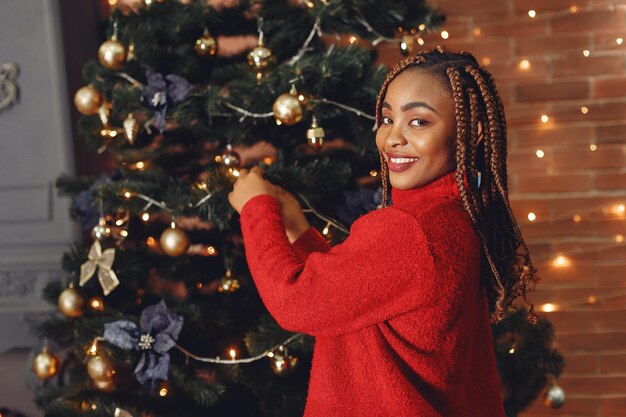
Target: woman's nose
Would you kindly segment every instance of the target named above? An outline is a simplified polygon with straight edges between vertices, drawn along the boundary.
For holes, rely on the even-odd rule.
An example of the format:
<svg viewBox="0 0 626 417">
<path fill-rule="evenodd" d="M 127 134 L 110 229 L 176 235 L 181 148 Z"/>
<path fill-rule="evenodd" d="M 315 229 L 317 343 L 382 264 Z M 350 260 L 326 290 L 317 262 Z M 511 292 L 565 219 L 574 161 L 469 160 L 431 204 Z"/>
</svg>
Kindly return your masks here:
<svg viewBox="0 0 626 417">
<path fill-rule="evenodd" d="M 391 148 L 398 146 L 402 146 L 408 143 L 405 137 L 404 132 L 401 126 L 395 126 L 391 130 L 385 141 L 386 147 Z"/>
</svg>

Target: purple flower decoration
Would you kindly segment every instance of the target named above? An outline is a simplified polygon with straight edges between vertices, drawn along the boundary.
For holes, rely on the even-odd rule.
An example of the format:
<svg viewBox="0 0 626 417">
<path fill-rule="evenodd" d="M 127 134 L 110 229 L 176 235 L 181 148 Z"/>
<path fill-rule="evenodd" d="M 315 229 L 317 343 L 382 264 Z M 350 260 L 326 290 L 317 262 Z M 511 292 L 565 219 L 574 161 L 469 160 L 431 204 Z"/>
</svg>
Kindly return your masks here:
<svg viewBox="0 0 626 417">
<path fill-rule="evenodd" d="M 164 301 L 157 304 L 145 308 L 141 315 L 139 325 L 129 320 L 122 320 L 105 324 L 104 339 L 110 343 L 124 350 L 136 350 L 140 352 L 140 358 L 135 368 L 134 372 L 137 379 L 142 385 L 152 393 L 156 391 L 159 380 L 168 380 L 168 374 L 170 357 L 168 352 L 175 344 L 183 325 L 183 317 L 178 315 L 170 314 Z"/>
<path fill-rule="evenodd" d="M 337 210 L 337 215 L 342 221 L 348 225 L 352 224 L 357 218 L 377 208 L 382 203 L 382 189 L 380 186 L 376 191 L 368 187 L 362 187 L 355 191 L 344 191 L 345 204 Z"/>
<path fill-rule="evenodd" d="M 142 95 L 144 102 L 154 111 L 155 119 L 155 124 L 162 133 L 166 128 L 166 116 L 168 104 L 175 105 L 183 100 L 187 94 L 193 87 L 187 80 L 180 76 L 174 74 L 170 74 L 165 77 L 161 74 L 148 67 L 146 72 L 147 80 L 147 85 Z"/>
</svg>

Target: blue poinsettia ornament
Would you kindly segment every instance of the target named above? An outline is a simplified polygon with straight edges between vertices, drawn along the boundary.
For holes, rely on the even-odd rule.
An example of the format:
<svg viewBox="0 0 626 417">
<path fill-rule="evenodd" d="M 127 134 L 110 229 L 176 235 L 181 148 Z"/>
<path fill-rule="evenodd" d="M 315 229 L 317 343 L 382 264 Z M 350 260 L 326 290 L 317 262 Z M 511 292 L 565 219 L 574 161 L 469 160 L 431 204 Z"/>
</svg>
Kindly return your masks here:
<svg viewBox="0 0 626 417">
<path fill-rule="evenodd" d="M 174 74 L 164 76 L 160 73 L 155 72 L 153 69 L 148 67 L 146 71 L 147 85 L 143 92 L 142 96 L 145 103 L 154 111 L 155 119 L 155 124 L 162 133 L 166 128 L 166 116 L 168 105 L 175 105 L 182 101 L 193 87 L 185 78 Z"/>
<path fill-rule="evenodd" d="M 122 320 L 105 324 L 104 339 L 110 343 L 124 350 L 135 350 L 140 352 L 140 357 L 134 371 L 136 378 L 149 392 L 154 393 L 160 380 L 167 380 L 168 376 L 170 356 L 168 352 L 175 345 L 183 325 L 183 317 L 168 312 L 166 302 L 162 301 L 157 304 L 145 308 L 141 314 L 139 324 L 128 320 Z"/>
</svg>

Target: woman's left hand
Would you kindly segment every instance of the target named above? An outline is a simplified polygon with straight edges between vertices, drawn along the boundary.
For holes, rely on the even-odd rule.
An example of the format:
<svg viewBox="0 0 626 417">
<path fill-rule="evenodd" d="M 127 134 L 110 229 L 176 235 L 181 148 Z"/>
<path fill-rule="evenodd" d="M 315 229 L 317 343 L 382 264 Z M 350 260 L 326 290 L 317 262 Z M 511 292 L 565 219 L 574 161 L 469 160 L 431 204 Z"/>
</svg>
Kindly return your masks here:
<svg viewBox="0 0 626 417">
<path fill-rule="evenodd" d="M 263 178 L 263 172 L 259 166 L 255 166 L 249 172 L 246 168 L 239 171 L 239 176 L 233 187 L 233 191 L 228 194 L 228 199 L 233 208 L 239 213 L 247 202 L 254 197 L 266 194 L 270 195 L 278 199 L 278 192 L 274 185 Z"/>
</svg>

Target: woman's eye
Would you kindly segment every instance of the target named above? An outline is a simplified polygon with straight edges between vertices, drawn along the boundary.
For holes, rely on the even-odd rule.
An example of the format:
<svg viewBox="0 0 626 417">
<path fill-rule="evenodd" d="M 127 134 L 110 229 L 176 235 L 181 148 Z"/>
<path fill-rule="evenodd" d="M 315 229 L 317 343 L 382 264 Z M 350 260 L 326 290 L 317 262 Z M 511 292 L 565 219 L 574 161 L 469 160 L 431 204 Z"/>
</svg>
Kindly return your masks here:
<svg viewBox="0 0 626 417">
<path fill-rule="evenodd" d="M 423 126 L 429 123 L 425 120 L 421 119 L 413 119 L 412 121 L 411 119 L 410 125 L 417 126 Z"/>
<path fill-rule="evenodd" d="M 382 123 L 385 124 L 391 124 L 392 122 L 391 118 L 387 116 L 384 116 L 382 119 Z"/>
</svg>

